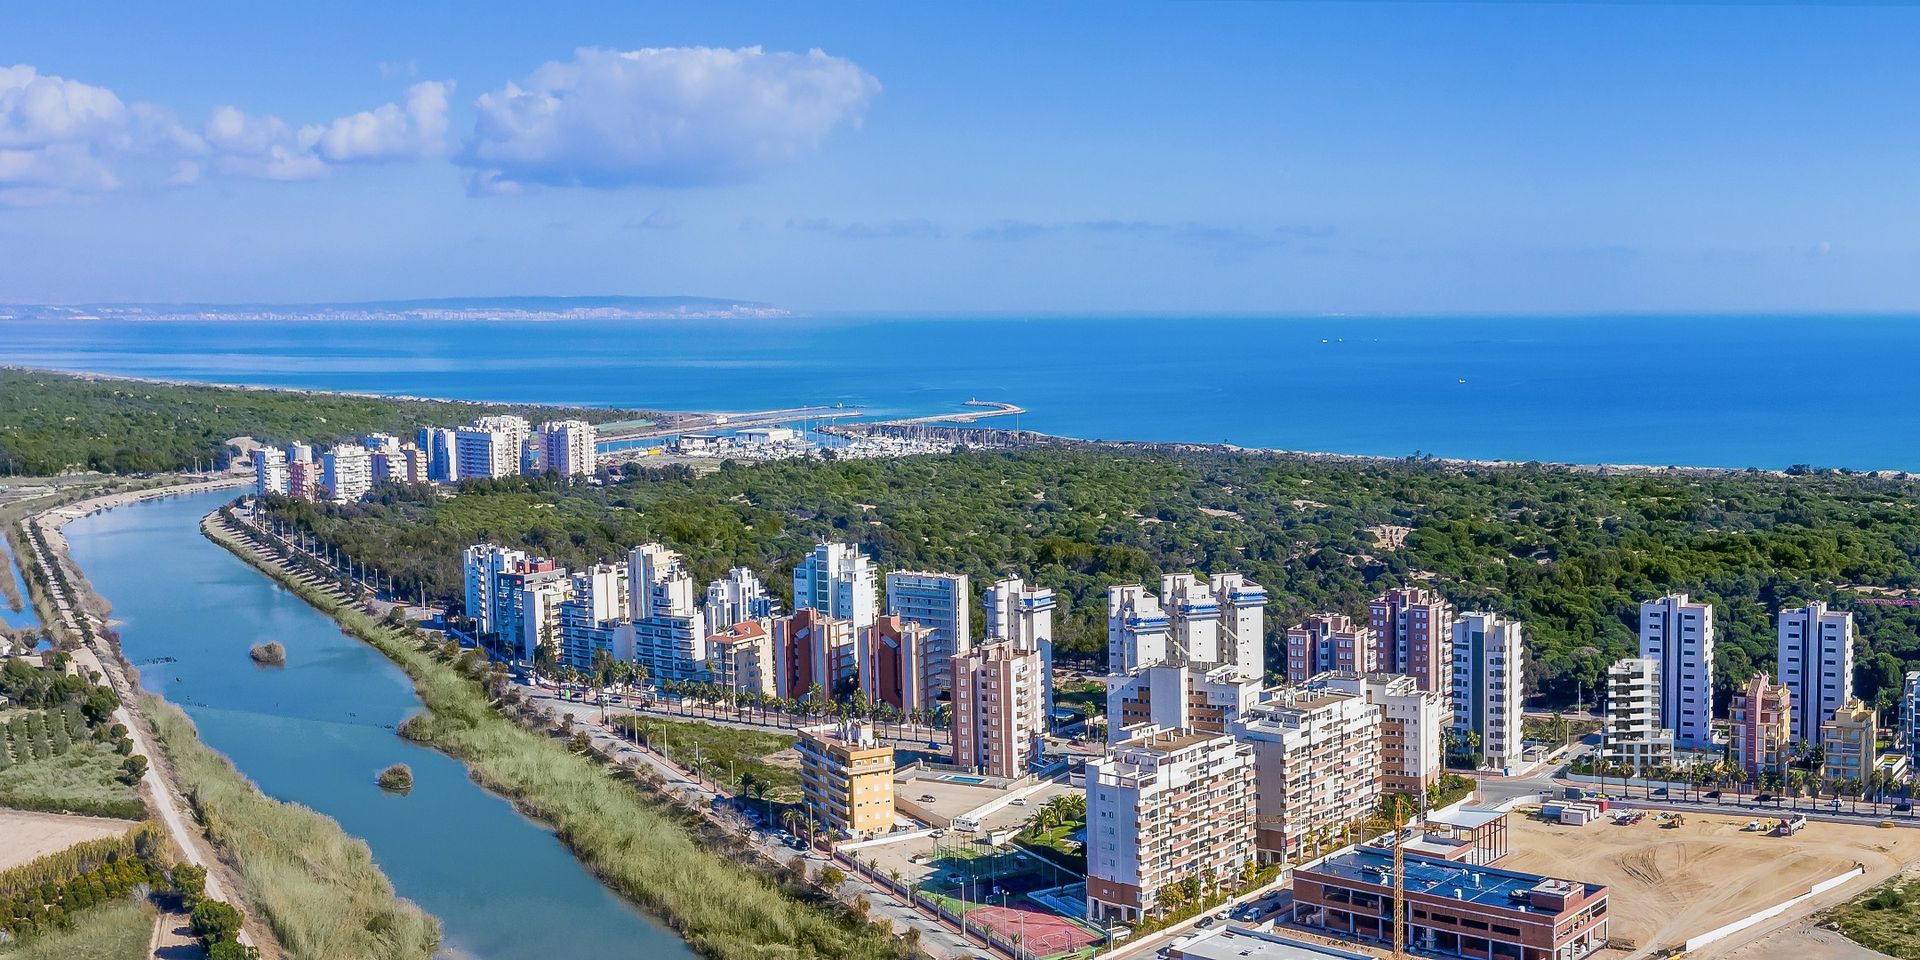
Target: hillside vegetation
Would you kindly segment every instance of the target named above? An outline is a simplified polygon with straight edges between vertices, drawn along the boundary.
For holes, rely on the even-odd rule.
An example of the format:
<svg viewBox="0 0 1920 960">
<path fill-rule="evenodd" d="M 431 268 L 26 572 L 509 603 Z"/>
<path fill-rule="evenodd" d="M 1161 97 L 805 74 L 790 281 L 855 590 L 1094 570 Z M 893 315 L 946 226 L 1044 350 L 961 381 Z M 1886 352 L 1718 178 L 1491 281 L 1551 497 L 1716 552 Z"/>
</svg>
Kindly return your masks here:
<svg viewBox="0 0 1920 960">
<path fill-rule="evenodd" d="M 538 420 L 565 417 L 601 422 L 643 416 L 638 411 L 480 404 L 263 389 L 255 390 L 88 377 L 32 370 L 0 368 L 0 475 L 44 475 L 79 469 L 116 473 L 158 472 L 220 463 L 226 439 L 243 435 L 278 444 L 295 440 L 331 442 L 380 431 L 405 436 L 426 425 L 456 426 L 483 414 L 514 413 Z"/>
<path fill-rule="evenodd" d="M 388 486 L 370 503 L 339 507 L 276 500 L 271 509 L 391 576 L 400 590 L 461 602 L 461 549 L 485 539 L 527 548 L 571 565 L 616 558 L 634 543 L 658 539 L 683 552 L 702 580 L 744 563 L 785 594 L 795 562 L 819 539 L 854 539 L 878 557 L 881 566 L 970 573 L 976 593 L 998 575 L 1021 574 L 1062 592 L 1056 654 L 1096 664 L 1104 655 L 1105 589 L 1177 570 L 1242 571 L 1269 588 L 1269 650 L 1288 624 L 1319 608 L 1364 614 L 1366 600 L 1392 584 L 1429 581 L 1464 608 L 1490 608 L 1523 618 L 1529 633 L 1530 685 L 1554 702 L 1572 703 L 1582 687 L 1589 703 L 1610 661 L 1634 650 L 1639 601 L 1679 589 L 1716 602 L 1720 624 L 1718 685 L 1724 693 L 1775 658 L 1773 612 L 1784 603 L 1823 598 L 1854 609 L 1860 625 L 1859 686 L 1864 697 L 1888 705 L 1906 666 L 1920 664 L 1920 609 L 1857 604 L 1862 589 L 1905 590 L 1920 582 L 1920 486 L 1908 479 L 1823 473 L 1611 474 L 1542 467 L 1468 468 L 1423 461 L 1354 461 L 1213 452 L 1163 453 L 1086 447 L 823 463 L 736 464 L 696 477 L 683 470 L 640 471 L 626 482 L 600 489 L 517 479 L 463 484 L 458 496 Z M 1397 547 L 1386 527 L 1412 528 Z"/>
</svg>

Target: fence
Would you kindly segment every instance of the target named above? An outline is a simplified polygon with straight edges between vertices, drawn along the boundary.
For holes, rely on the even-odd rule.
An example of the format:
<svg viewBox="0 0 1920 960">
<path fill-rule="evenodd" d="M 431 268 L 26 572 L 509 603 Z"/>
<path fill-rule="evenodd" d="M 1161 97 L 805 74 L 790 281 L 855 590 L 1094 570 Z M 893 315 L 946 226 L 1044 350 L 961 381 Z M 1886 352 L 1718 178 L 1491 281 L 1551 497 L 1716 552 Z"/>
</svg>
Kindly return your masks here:
<svg viewBox="0 0 1920 960">
<path fill-rule="evenodd" d="M 1764 909 L 1716 929 L 1687 940 L 1684 946 L 1684 952 L 1690 952 L 1774 917 L 1810 899 L 1865 874 L 1864 867 L 1857 866 L 1852 870 L 1812 885 L 1807 892 Z"/>
</svg>

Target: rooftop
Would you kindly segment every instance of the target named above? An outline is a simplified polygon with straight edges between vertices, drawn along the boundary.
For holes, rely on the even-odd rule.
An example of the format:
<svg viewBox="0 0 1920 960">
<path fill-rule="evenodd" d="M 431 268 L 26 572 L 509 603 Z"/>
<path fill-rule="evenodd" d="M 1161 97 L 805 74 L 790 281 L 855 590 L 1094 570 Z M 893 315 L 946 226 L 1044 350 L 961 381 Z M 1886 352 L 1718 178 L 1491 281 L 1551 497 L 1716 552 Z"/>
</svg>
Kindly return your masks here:
<svg viewBox="0 0 1920 960">
<path fill-rule="evenodd" d="M 1603 886 L 1559 880 L 1521 872 L 1434 859 L 1415 855 L 1405 855 L 1405 887 L 1409 893 L 1417 893 L 1525 912 L 1535 912 L 1526 901 L 1527 893 L 1542 884 L 1555 883 L 1584 887 L 1589 894 L 1604 890 Z M 1301 868 L 1298 872 L 1324 875 L 1343 880 L 1380 886 L 1391 886 L 1393 856 L 1390 851 L 1371 847 L 1356 847 L 1330 855 L 1319 862 Z"/>
<path fill-rule="evenodd" d="M 1504 812 L 1496 809 L 1482 808 L 1462 808 L 1454 811 L 1433 813 L 1426 816 L 1426 822 L 1431 825 L 1449 826 L 1459 829 L 1475 829 L 1502 819 L 1508 815 Z"/>
<path fill-rule="evenodd" d="M 1278 935 L 1234 928 L 1229 928 L 1213 936 L 1205 936 L 1175 948 L 1174 954 L 1192 960 L 1292 960 L 1369 960 L 1369 955 L 1345 951 L 1286 938 Z"/>
</svg>

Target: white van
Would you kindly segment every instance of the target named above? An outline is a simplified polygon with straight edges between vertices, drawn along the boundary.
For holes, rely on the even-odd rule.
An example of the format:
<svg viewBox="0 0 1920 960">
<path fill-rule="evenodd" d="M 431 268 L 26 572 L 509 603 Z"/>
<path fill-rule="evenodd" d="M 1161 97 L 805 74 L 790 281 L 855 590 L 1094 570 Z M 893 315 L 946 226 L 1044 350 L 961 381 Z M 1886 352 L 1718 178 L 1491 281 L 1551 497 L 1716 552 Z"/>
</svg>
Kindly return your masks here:
<svg viewBox="0 0 1920 960">
<path fill-rule="evenodd" d="M 952 820 L 952 827 L 958 830 L 970 832 L 977 831 L 980 825 L 976 819 L 968 817 L 959 817 Z"/>
</svg>

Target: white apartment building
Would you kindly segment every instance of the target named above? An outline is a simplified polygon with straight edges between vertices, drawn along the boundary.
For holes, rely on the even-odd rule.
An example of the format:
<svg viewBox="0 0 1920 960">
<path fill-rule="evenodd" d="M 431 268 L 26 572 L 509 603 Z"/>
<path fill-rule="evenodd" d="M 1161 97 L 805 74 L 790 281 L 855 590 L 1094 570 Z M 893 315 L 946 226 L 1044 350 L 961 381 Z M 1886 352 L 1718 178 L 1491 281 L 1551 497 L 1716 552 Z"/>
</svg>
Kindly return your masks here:
<svg viewBox="0 0 1920 960">
<path fill-rule="evenodd" d="M 1911 755 L 1920 744 L 1920 671 L 1910 671 L 1905 674 L 1900 710 L 1897 745 L 1905 749 Z"/>
<path fill-rule="evenodd" d="M 597 654 L 604 651 L 610 657 L 618 658 L 616 638 L 629 610 L 629 572 L 626 564 L 606 563 L 573 573 L 570 580 L 570 594 L 559 606 L 560 621 L 559 660 L 577 669 L 591 671 Z"/>
<path fill-rule="evenodd" d="M 480 634 L 495 632 L 504 600 L 498 589 L 498 580 L 501 574 L 516 570 L 529 559 L 525 552 L 489 543 L 473 545 L 466 549 L 463 559 L 464 579 L 464 611 L 476 622 L 475 631 Z"/>
<path fill-rule="evenodd" d="M 1134 736 L 1138 729 L 1150 727 L 1224 733 L 1260 701 L 1262 680 L 1241 676 L 1234 665 L 1218 666 L 1204 672 L 1192 665 L 1161 663 L 1107 678 L 1108 741 L 1119 742 Z"/>
<path fill-rule="evenodd" d="M 696 590 L 691 573 L 677 553 L 658 543 L 635 546 L 628 557 L 629 601 L 629 621 L 617 639 L 622 657 L 645 665 L 651 678 L 662 680 L 696 680 L 705 677 L 705 621 L 695 602 Z"/>
<path fill-rule="evenodd" d="M 256 479 L 256 494 L 262 496 L 270 494 L 285 495 L 289 492 L 288 460 L 285 452 L 274 447 L 261 447 L 254 450 L 253 457 Z"/>
<path fill-rule="evenodd" d="M 513 449 L 516 457 L 524 457 L 532 430 L 530 422 L 525 418 L 513 415 L 490 415 L 473 419 L 470 424 L 472 428 L 503 434 L 507 439 L 507 445 Z M 513 472 L 518 474 L 524 465 L 524 460 L 516 460 Z"/>
<path fill-rule="evenodd" d="M 521 446 L 511 433 L 471 426 L 459 428 L 456 433 L 456 452 L 453 468 L 454 474 L 458 479 L 494 478 L 518 475 L 521 467 Z"/>
<path fill-rule="evenodd" d="M 1624 658 L 1608 669 L 1607 699 L 1601 758 L 1604 762 L 1623 766 L 1636 775 L 1673 762 L 1674 732 L 1661 724 L 1660 708 L 1663 675 L 1659 662 L 1648 658 Z"/>
<path fill-rule="evenodd" d="M 1006 779 L 1022 776 L 1041 752 L 1047 727 L 1043 668 L 1038 652 L 1011 639 L 992 639 L 951 658 L 953 681 L 953 763 Z"/>
<path fill-rule="evenodd" d="M 1012 640 L 1023 649 L 1037 651 L 1042 665 L 1045 711 L 1050 723 L 1054 713 L 1052 652 L 1053 636 L 1053 613 L 1056 608 L 1055 594 L 1051 589 L 1027 585 L 1021 578 L 1002 578 L 987 589 L 983 599 L 985 618 L 984 637 L 989 640 L 1002 638 Z"/>
<path fill-rule="evenodd" d="M 1427 788 L 1437 783 L 1444 768 L 1444 734 L 1454 721 L 1446 699 L 1439 692 L 1421 689 L 1414 678 L 1401 674 L 1336 672 L 1317 675 L 1311 685 L 1361 698 L 1377 710 L 1381 716 L 1382 790 L 1420 798 Z"/>
<path fill-rule="evenodd" d="M 333 503 L 351 503 L 363 499 L 372 489 L 371 460 L 366 448 L 353 444 L 337 444 L 321 456 L 321 494 Z"/>
<path fill-rule="evenodd" d="M 874 563 L 852 543 L 822 543 L 796 566 L 793 579 L 795 608 L 813 608 L 834 618 L 850 622 L 856 630 L 870 626 L 878 614 L 878 583 Z"/>
<path fill-rule="evenodd" d="M 971 596 L 969 578 L 964 574 L 894 571 L 886 574 L 887 614 L 926 628 L 926 669 L 921 679 L 923 687 L 919 698 L 930 703 L 953 691 L 952 658 L 971 649 Z"/>
<path fill-rule="evenodd" d="M 1162 576 L 1160 598 L 1161 606 L 1168 616 L 1172 646 L 1181 662 L 1210 666 L 1222 664 L 1221 641 L 1221 607 L 1208 582 L 1190 574 L 1171 574 Z"/>
<path fill-rule="evenodd" d="M 1793 742 L 1820 743 L 1822 725 L 1853 699 L 1853 672 L 1855 628 L 1852 612 L 1831 610 L 1824 602 L 1814 601 L 1800 607 L 1781 610 L 1778 618 L 1777 681 L 1791 692 Z"/>
<path fill-rule="evenodd" d="M 1711 726 L 1715 629 L 1713 605 L 1691 601 L 1686 594 L 1678 593 L 1641 604 L 1639 657 L 1655 661 L 1660 667 L 1660 726 L 1673 730 L 1676 749 L 1703 750 L 1712 748 Z"/>
<path fill-rule="evenodd" d="M 1134 922 L 1160 912 L 1160 891 L 1191 876 L 1229 886 L 1254 856 L 1254 794 L 1251 750 L 1227 735 L 1151 730 L 1110 748 L 1104 757 L 1086 764 L 1087 824 L 1087 916 L 1096 922 Z"/>
<path fill-rule="evenodd" d="M 1168 662 L 1171 658 L 1171 623 L 1158 598 L 1141 585 L 1110 586 L 1108 602 L 1108 661 L 1110 674 L 1126 674 L 1150 665 Z"/>
<path fill-rule="evenodd" d="M 453 482 L 459 479 L 457 460 L 458 430 L 453 428 L 437 427 L 423 427 L 418 432 L 416 441 L 426 460 L 426 480 L 434 482 Z"/>
<path fill-rule="evenodd" d="M 1452 623 L 1451 692 L 1455 729 L 1460 735 L 1477 734 L 1483 767 L 1496 770 L 1518 763 L 1523 754 L 1522 709 L 1524 696 L 1523 631 L 1520 623 L 1491 612 L 1463 612 Z"/>
<path fill-rule="evenodd" d="M 535 428 L 532 439 L 536 470 L 541 472 L 552 471 L 563 477 L 589 477 L 594 474 L 596 463 L 596 432 L 594 426 L 582 420 L 545 421 Z"/>
<path fill-rule="evenodd" d="M 1210 581 L 1210 587 L 1220 606 L 1220 648 L 1226 663 L 1236 666 L 1243 677 L 1263 678 L 1265 674 L 1264 614 L 1267 597 L 1264 587 L 1235 572 L 1214 575 Z"/>
<path fill-rule="evenodd" d="M 1306 838 L 1322 830 L 1335 837 L 1341 828 L 1372 815 L 1379 803 L 1382 785 L 1382 713 L 1361 696 L 1318 687 L 1282 687 L 1233 727 L 1233 736 L 1252 751 L 1255 775 L 1254 790 L 1257 801 L 1255 836 L 1259 856 L 1266 861 L 1288 859 L 1299 853 Z"/>
<path fill-rule="evenodd" d="M 746 567 L 734 567 L 723 578 L 712 581 L 707 588 L 704 613 L 708 635 L 724 633 L 734 625 L 743 621 L 769 619 L 777 615 L 777 602 L 754 572 Z"/>
</svg>

